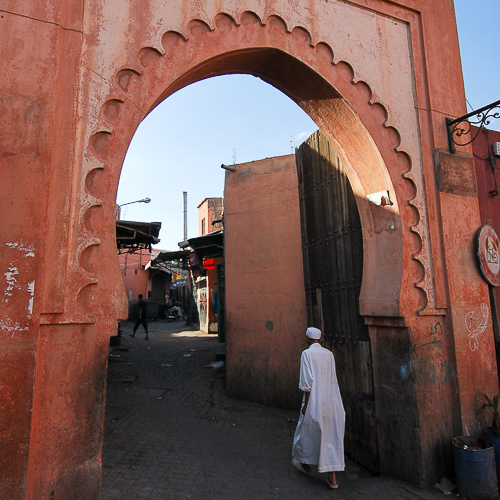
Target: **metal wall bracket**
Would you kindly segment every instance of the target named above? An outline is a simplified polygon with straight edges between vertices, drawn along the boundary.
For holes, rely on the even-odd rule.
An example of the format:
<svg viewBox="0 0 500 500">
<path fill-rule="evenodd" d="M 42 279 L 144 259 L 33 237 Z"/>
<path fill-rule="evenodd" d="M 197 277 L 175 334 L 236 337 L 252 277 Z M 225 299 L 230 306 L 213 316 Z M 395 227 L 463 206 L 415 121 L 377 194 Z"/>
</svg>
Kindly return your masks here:
<svg viewBox="0 0 500 500">
<path fill-rule="evenodd" d="M 477 110 L 453 120 L 449 118 L 445 119 L 447 128 L 448 142 L 449 149 L 452 154 L 456 152 L 456 145 L 460 146 L 464 146 L 473 142 L 479 133 L 481 127 L 489 125 L 492 118 L 496 119 L 500 119 L 500 99 Z M 472 133 L 472 126 L 478 127 L 477 132 Z M 468 119 L 475 116 L 475 120 Z M 473 138 L 464 137 L 462 136 L 469 136 Z M 463 137 L 463 141 L 459 140 Z"/>
</svg>

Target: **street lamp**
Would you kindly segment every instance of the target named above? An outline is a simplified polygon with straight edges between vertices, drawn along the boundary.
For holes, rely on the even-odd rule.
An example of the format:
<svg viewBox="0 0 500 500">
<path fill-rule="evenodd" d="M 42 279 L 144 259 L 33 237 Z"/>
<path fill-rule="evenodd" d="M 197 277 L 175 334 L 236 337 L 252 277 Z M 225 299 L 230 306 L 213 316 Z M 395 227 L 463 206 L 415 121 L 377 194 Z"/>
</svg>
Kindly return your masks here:
<svg viewBox="0 0 500 500">
<path fill-rule="evenodd" d="M 132 204 L 137 203 L 149 203 L 151 202 L 151 198 L 147 197 L 148 198 L 143 198 L 143 199 L 130 202 L 119 205 L 117 205 L 116 216 L 117 220 L 119 220 L 121 216 L 121 207 Z"/>
</svg>

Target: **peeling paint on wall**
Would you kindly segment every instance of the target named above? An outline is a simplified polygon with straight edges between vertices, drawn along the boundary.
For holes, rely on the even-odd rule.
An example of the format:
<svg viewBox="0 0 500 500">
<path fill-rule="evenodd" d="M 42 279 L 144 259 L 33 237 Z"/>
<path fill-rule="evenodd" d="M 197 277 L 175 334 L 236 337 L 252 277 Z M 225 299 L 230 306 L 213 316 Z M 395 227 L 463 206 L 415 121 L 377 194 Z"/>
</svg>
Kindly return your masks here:
<svg viewBox="0 0 500 500">
<path fill-rule="evenodd" d="M 10 318 L 6 317 L 4 320 L 0 318 L 0 328 L 4 331 L 11 333 L 12 333 L 11 338 L 11 340 L 14 336 L 16 332 L 21 332 L 28 331 L 28 325 L 22 325 L 18 323 L 20 322 L 13 322 Z"/>
<path fill-rule="evenodd" d="M 25 243 L 26 242 L 20 241 L 22 242 L 9 243 L 9 242 L 5 245 L 11 248 L 15 248 L 25 253 L 24 257 L 33 257 L 35 256 L 34 252 L 35 250 L 34 245 Z"/>
<path fill-rule="evenodd" d="M 0 303 L 5 304 L 0 319 L 0 328 L 2 332 L 10 334 L 11 340 L 17 332 L 25 332 L 29 330 L 29 323 L 32 317 L 34 300 L 35 280 L 30 280 L 32 272 L 30 266 L 35 256 L 35 248 L 33 244 L 28 244 L 23 241 L 18 242 L 8 242 L 4 245 L 10 249 L 6 252 L 9 254 L 7 266 L 0 272 L 5 278 L 5 283 L 2 283 L 3 289 L 3 295 Z M 22 315 L 12 320 L 13 308 L 14 306 Z M 22 313 L 23 310 L 27 312 Z"/>
<path fill-rule="evenodd" d="M 12 266 L 12 263 L 10 263 L 9 267 L 7 272 L 4 273 L 5 278 L 6 276 L 7 287 L 4 292 L 4 295 L 8 296 L 12 296 L 12 292 L 16 286 L 17 282 L 15 276 L 20 274 L 17 268 L 18 267 Z"/>
<path fill-rule="evenodd" d="M 28 306 L 28 310 L 31 316 L 33 308 L 33 299 L 34 293 L 35 281 L 31 281 L 33 282 L 28 283 L 28 292 L 31 296 L 29 300 Z"/>
</svg>

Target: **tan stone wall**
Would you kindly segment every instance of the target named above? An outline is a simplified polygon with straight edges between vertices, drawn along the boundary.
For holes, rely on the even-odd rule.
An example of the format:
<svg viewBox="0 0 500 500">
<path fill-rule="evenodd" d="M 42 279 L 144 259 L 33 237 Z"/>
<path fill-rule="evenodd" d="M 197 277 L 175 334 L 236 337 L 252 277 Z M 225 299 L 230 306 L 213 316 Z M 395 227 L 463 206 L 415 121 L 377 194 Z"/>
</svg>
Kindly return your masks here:
<svg viewBox="0 0 500 500">
<path fill-rule="evenodd" d="M 301 240 L 297 174 L 294 154 L 237 165 L 235 172 L 227 172 L 225 180 L 225 236 L 227 373 L 228 391 L 234 396 L 282 407 L 298 407 L 300 396 L 298 385 L 300 354 L 305 347 L 305 331 L 307 326 Z"/>
</svg>

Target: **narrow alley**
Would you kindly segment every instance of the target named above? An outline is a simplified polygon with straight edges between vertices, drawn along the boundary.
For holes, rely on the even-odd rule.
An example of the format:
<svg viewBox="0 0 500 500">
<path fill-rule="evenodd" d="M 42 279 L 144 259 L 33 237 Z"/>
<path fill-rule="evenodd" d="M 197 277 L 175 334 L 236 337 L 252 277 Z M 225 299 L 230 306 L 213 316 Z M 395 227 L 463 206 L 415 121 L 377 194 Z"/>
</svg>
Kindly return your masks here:
<svg viewBox="0 0 500 500">
<path fill-rule="evenodd" d="M 161 321 L 150 323 L 150 341 L 145 341 L 141 326 L 134 339 L 130 337 L 132 323 L 124 323 L 121 344 L 111 351 L 109 367 L 103 463 L 102 500 L 158 499 L 316 499 L 331 498 L 348 500 L 375 499 L 442 499 L 444 494 L 431 490 L 422 490 L 389 478 L 374 477 L 347 458 L 345 471 L 338 474 L 340 488 L 334 491 L 327 488 L 323 476 L 313 472 L 312 478 L 302 474 L 291 465 L 291 448 L 298 412 L 267 407 L 248 402 L 230 399 L 225 395 L 223 369 L 206 368 L 216 359 L 217 337 L 186 329 L 184 322 Z"/>
</svg>

